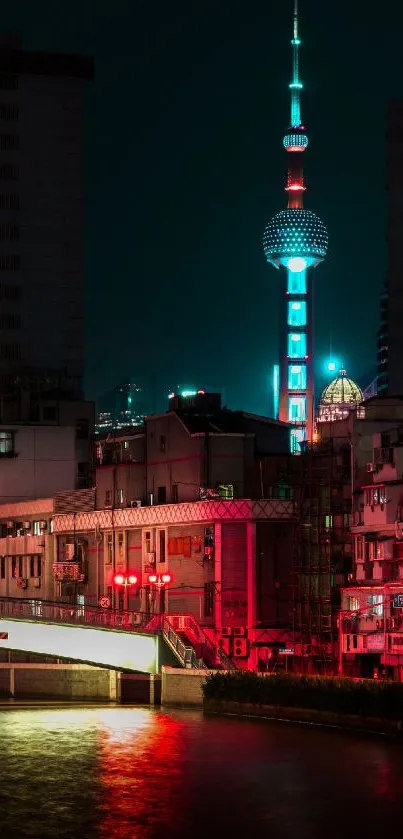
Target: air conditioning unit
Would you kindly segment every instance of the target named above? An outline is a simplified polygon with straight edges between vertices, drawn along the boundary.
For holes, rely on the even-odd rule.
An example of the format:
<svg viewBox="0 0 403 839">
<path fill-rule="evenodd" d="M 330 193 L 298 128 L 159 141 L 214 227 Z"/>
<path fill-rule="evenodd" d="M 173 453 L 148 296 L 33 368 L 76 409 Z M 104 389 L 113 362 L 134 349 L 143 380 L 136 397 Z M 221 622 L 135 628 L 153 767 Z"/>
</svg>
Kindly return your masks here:
<svg viewBox="0 0 403 839">
<path fill-rule="evenodd" d="M 366 465 L 366 470 L 368 473 L 372 473 L 376 471 L 376 464 L 372 462 L 367 462 Z"/>
<path fill-rule="evenodd" d="M 131 618 L 131 624 L 134 625 L 141 625 L 143 618 L 142 614 L 140 613 L 132 613 Z"/>
<path fill-rule="evenodd" d="M 243 658 L 247 657 L 248 653 L 248 642 L 246 638 L 236 637 L 233 641 L 233 654 L 234 658 Z"/>
<path fill-rule="evenodd" d="M 234 636 L 243 637 L 247 636 L 246 635 L 246 627 L 235 627 L 233 630 L 233 632 Z"/>
<path fill-rule="evenodd" d="M 220 649 L 227 655 L 231 655 L 231 639 L 228 637 L 220 637 L 222 638 L 218 638 L 217 644 Z"/>
<path fill-rule="evenodd" d="M 228 637 L 232 636 L 233 630 L 233 628 L 231 627 L 222 627 L 221 632 L 222 636 Z"/>
<path fill-rule="evenodd" d="M 32 581 L 33 587 L 38 588 L 42 587 L 41 586 L 41 579 L 40 577 L 36 577 L 32 579 Z"/>
<path fill-rule="evenodd" d="M 115 621 L 114 619 L 115 626 L 124 626 L 127 624 L 127 620 L 125 615 L 121 615 L 117 614 L 115 616 Z"/>
</svg>

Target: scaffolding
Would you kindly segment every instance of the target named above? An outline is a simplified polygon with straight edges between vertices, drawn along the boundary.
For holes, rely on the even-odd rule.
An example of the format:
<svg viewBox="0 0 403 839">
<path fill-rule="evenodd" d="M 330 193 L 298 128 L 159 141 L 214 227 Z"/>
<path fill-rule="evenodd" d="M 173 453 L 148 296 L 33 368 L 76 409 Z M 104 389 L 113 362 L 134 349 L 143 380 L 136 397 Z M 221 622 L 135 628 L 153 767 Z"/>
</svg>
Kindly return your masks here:
<svg viewBox="0 0 403 839">
<path fill-rule="evenodd" d="M 336 610 L 338 606 L 337 585 L 343 581 L 349 549 L 344 546 L 349 543 L 349 500 L 346 496 L 345 488 L 349 481 L 347 448 L 335 448 L 333 439 L 324 442 L 307 445 L 300 457 L 292 458 L 290 465 L 292 481 L 296 497 L 298 513 L 294 536 L 292 576 L 292 600 L 294 647 L 299 651 L 298 664 L 299 669 L 307 672 L 330 673 L 336 669 Z"/>
</svg>

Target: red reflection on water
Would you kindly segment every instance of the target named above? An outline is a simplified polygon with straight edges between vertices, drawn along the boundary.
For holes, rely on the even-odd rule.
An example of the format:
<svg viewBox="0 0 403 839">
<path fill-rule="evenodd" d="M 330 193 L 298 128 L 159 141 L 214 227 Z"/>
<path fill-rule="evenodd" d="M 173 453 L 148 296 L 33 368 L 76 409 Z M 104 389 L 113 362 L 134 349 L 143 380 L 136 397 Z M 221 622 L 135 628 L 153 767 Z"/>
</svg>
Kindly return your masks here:
<svg viewBox="0 0 403 839">
<path fill-rule="evenodd" d="M 140 709 L 123 711 L 119 709 L 119 726 L 114 726 L 112 719 L 105 715 L 105 725 L 100 731 L 99 754 L 100 765 L 99 770 L 101 803 L 100 809 L 103 816 L 100 826 L 101 835 L 110 839 L 146 839 L 159 827 L 168 830 L 179 826 L 180 813 L 183 807 L 185 790 L 182 758 L 183 754 L 183 724 L 172 718 Z"/>
</svg>

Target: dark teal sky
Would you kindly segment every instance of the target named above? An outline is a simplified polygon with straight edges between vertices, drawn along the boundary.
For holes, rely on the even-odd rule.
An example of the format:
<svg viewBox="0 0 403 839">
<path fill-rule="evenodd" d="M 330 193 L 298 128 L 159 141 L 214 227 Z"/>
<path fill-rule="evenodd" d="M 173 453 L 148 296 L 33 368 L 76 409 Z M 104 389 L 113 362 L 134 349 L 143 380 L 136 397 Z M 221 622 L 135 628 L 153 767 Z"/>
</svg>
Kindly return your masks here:
<svg viewBox="0 0 403 839">
<path fill-rule="evenodd" d="M 91 53 L 95 58 L 96 77 L 87 97 L 87 392 L 92 397 L 128 376 L 145 381 L 154 374 L 159 392 L 177 382 L 223 389 L 229 405 L 264 412 L 267 408 L 268 377 L 277 352 L 277 272 L 265 263 L 260 239 L 267 219 L 286 204 L 283 186 L 287 159 L 281 141 L 289 119 L 288 84 L 291 72 L 292 0 L 237 0 L 170 2 L 143 0 L 34 0 L 15 0 L 1 8 L 2 30 L 19 30 L 28 48 Z M 350 374 L 365 379 L 375 361 L 378 297 L 385 275 L 385 116 L 388 97 L 402 97 L 401 40 L 403 13 L 397 0 L 374 5 L 356 1 L 301 0 L 301 76 L 305 83 L 302 106 L 310 140 L 306 161 L 306 206 L 319 213 L 329 228 L 330 245 L 327 260 L 316 272 L 316 352 L 318 360 L 328 353 L 330 332 L 336 355 L 341 355 Z"/>
</svg>

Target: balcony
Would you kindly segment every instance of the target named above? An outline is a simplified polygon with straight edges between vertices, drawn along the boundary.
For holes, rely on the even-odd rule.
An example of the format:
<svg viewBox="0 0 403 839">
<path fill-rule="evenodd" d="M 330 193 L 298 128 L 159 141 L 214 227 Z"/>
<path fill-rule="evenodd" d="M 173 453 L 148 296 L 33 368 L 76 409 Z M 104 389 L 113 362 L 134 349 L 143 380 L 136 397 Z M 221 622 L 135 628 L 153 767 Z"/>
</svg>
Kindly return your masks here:
<svg viewBox="0 0 403 839">
<path fill-rule="evenodd" d="M 37 554 L 41 554 L 44 552 L 45 542 L 45 536 L 38 536 L 26 535 L 24 536 L 0 538 L 0 556 L 20 556 Z"/>
</svg>

